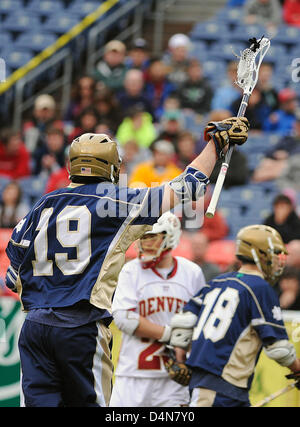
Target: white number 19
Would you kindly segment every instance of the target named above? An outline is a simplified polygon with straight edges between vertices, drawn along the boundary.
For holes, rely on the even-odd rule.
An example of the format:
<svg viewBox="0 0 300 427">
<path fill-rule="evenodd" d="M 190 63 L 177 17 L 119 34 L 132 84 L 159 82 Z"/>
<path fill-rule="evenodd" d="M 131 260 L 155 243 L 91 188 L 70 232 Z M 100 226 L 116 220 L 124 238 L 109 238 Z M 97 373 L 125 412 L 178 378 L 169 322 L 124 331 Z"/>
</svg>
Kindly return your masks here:
<svg viewBox="0 0 300 427">
<path fill-rule="evenodd" d="M 67 248 L 76 248 L 77 255 L 75 259 L 68 259 L 68 253 L 55 253 L 55 263 L 64 275 L 73 275 L 82 273 L 90 262 L 91 252 L 91 214 L 86 206 L 66 206 L 58 215 L 56 219 L 56 237 L 62 247 Z M 48 208 L 43 210 L 37 228 L 39 232 L 34 242 L 35 257 L 35 261 L 32 261 L 33 267 L 33 276 L 53 276 L 53 261 L 48 259 L 48 226 L 50 218 L 53 213 L 53 208 Z M 73 222 L 74 227 L 69 226 Z"/>
</svg>

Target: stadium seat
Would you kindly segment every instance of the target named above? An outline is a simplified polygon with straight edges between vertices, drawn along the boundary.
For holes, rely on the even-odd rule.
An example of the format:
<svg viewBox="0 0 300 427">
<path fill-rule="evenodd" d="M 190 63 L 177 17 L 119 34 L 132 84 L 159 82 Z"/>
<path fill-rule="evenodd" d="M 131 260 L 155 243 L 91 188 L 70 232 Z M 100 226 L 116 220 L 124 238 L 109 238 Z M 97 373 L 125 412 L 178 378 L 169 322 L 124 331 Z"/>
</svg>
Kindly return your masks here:
<svg viewBox="0 0 300 427">
<path fill-rule="evenodd" d="M 26 199 L 30 201 L 30 203 L 35 203 L 44 193 L 48 178 L 46 177 L 43 178 L 39 176 L 38 177 L 32 176 L 33 177 L 24 178 L 19 180 L 19 183 L 21 187 L 23 195 Z"/>
<path fill-rule="evenodd" d="M 8 32 L 0 32 L 0 48 L 5 48 L 11 44 L 13 43 L 13 39 L 10 33 Z"/>
<path fill-rule="evenodd" d="M 24 12 L 13 12 L 8 16 L 2 24 L 2 29 L 10 31 L 13 33 L 18 33 L 26 31 L 32 31 L 33 29 L 37 29 L 40 27 L 41 23 L 39 17 L 36 16 L 31 14 L 27 14 Z"/>
<path fill-rule="evenodd" d="M 82 2 L 81 0 L 74 0 L 68 7 L 66 11 L 74 15 L 78 15 L 80 19 L 82 19 L 87 15 L 93 12 L 100 6 L 102 2 L 100 1 L 86 1 Z"/>
<path fill-rule="evenodd" d="M 65 13 L 58 16 L 54 15 L 52 15 L 47 19 L 43 25 L 43 31 L 50 32 L 52 32 L 58 35 L 61 35 L 67 32 L 74 26 L 79 23 L 80 19 L 79 18 L 74 16 L 67 13 Z"/>
<path fill-rule="evenodd" d="M 50 33 L 40 32 L 27 32 L 29 33 L 25 33 L 21 34 L 15 42 L 14 45 L 17 48 L 28 48 L 34 51 L 34 52 L 38 52 L 43 50 L 55 42 L 57 38 L 54 34 Z"/>
<path fill-rule="evenodd" d="M 2 53 L 3 59 L 4 59 L 7 66 L 13 70 L 15 70 L 23 66 L 33 58 L 33 54 L 31 50 L 26 50 L 19 48 L 21 49 L 5 50 Z"/>
<path fill-rule="evenodd" d="M 23 9 L 23 2 L 20 0 L 1 0 L 0 5 L 0 15 L 4 15 L 8 14 L 12 12 L 18 11 Z"/>
<path fill-rule="evenodd" d="M 264 27 L 260 25 L 240 25 L 235 28 L 230 34 L 230 39 L 233 40 L 248 42 L 250 38 L 256 37 L 258 39 L 262 37 L 264 35 L 266 31 Z"/>
<path fill-rule="evenodd" d="M 283 43 L 287 45 L 298 45 L 298 44 L 300 37 L 300 30 L 298 27 L 286 25 L 283 25 L 278 28 L 277 34 L 274 37 L 273 42 L 276 43 Z"/>
<path fill-rule="evenodd" d="M 31 0 L 24 10 L 25 12 L 32 13 L 36 14 L 42 17 L 47 17 L 55 13 L 57 14 L 64 12 L 65 8 L 64 3 L 59 1 L 60 0 Z"/>
<path fill-rule="evenodd" d="M 204 40 L 213 41 L 223 39 L 229 37 L 230 32 L 228 28 L 225 23 L 212 21 L 206 21 L 208 22 L 200 23 L 196 24 L 192 30 L 189 35 L 192 40 Z"/>
</svg>

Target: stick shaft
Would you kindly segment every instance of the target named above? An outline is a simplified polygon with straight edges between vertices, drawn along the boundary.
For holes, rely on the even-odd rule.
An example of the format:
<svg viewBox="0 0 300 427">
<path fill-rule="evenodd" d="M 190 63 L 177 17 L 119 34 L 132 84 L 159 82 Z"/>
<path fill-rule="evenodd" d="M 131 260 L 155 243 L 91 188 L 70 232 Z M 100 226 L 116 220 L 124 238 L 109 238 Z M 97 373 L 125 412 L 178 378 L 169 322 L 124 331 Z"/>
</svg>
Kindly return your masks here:
<svg viewBox="0 0 300 427">
<path fill-rule="evenodd" d="M 231 158 L 235 146 L 230 146 L 226 154 L 225 159 L 221 166 L 220 170 L 214 189 L 209 205 L 206 212 L 206 216 L 210 218 L 214 216 L 219 198 L 221 193 L 226 176 Z M 244 93 L 237 115 L 237 117 L 243 117 L 247 108 L 250 95 L 248 93 Z"/>
<path fill-rule="evenodd" d="M 262 400 L 256 404 L 251 407 L 261 407 L 273 400 L 282 395 L 293 389 L 297 383 L 297 381 L 294 381 L 296 382 L 290 384 L 284 388 L 274 393 Z"/>
</svg>

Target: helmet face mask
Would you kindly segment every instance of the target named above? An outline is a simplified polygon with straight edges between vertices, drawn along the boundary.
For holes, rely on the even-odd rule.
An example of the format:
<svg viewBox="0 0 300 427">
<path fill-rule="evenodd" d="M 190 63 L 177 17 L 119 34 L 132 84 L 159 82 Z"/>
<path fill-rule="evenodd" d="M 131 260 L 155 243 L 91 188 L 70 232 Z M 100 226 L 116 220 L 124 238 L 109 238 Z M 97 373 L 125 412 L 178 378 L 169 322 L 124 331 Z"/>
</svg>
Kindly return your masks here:
<svg viewBox="0 0 300 427">
<path fill-rule="evenodd" d="M 144 234 L 138 242 L 139 252 L 139 257 L 142 263 L 142 268 L 153 268 L 160 262 L 167 253 L 176 248 L 179 242 L 181 234 L 181 225 L 179 219 L 173 214 L 169 212 L 165 212 L 153 226 L 152 230 Z"/>
<path fill-rule="evenodd" d="M 69 154 L 70 164 L 70 172 L 69 170 L 71 181 L 76 177 L 81 177 L 81 179 L 92 177 L 110 181 L 118 184 L 121 161 L 118 151 L 117 144 L 107 134 L 96 134 L 88 133 L 82 135 L 74 140 L 71 145 Z"/>
<path fill-rule="evenodd" d="M 237 246 L 236 255 L 241 257 L 245 260 L 249 259 L 249 262 L 254 262 L 264 277 L 271 285 L 275 284 L 281 275 L 285 267 L 287 250 L 279 233 L 271 227 L 263 225 L 253 225 L 241 229 L 237 236 Z"/>
</svg>

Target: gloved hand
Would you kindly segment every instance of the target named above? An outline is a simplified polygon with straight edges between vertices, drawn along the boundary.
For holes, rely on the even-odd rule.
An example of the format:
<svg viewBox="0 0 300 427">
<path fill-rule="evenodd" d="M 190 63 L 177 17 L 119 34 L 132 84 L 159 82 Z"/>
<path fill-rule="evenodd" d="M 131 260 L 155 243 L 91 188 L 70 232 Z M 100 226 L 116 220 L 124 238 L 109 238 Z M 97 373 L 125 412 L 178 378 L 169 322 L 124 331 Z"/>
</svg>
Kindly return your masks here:
<svg viewBox="0 0 300 427">
<path fill-rule="evenodd" d="M 248 119 L 244 117 L 233 117 L 226 119 L 219 122 L 212 122 L 208 123 L 204 131 L 204 137 L 207 142 L 211 137 L 214 142 L 218 159 L 223 158 L 225 153 L 224 149 L 227 145 L 231 144 L 231 145 L 235 144 L 240 145 L 244 144 L 247 140 L 248 136 L 249 124 Z"/>
</svg>

